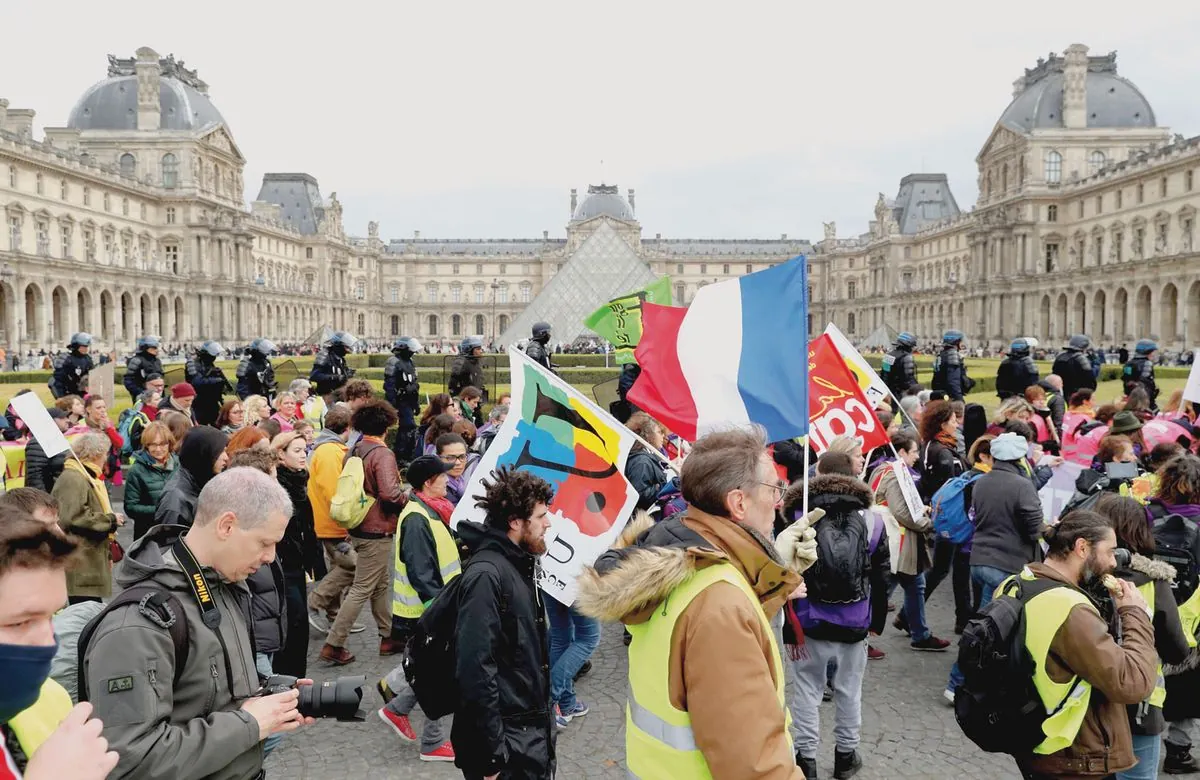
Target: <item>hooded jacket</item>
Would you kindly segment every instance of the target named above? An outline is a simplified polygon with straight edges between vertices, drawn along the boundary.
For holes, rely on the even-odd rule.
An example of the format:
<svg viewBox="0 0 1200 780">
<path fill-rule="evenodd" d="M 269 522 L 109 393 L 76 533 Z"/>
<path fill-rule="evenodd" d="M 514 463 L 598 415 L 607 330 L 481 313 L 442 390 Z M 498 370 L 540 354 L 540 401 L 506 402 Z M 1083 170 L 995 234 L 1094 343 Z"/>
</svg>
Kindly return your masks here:
<svg viewBox="0 0 1200 780">
<path fill-rule="evenodd" d="M 551 780 L 555 767 L 555 731 L 550 701 L 548 635 L 543 598 L 536 581 L 537 560 L 493 528 L 463 521 L 457 530 L 473 557 L 490 550 L 489 560 L 468 564 L 461 576 L 457 630 L 456 667 L 460 698 L 453 719 L 451 738 L 456 754 L 456 764 L 466 776 L 496 774 L 529 780 Z"/>
<path fill-rule="evenodd" d="M 179 465 L 166 483 L 154 516 L 154 524 L 179 525 L 190 526 L 193 522 L 196 504 L 200 491 L 215 476 L 214 465 L 227 443 L 227 436 L 214 428 L 203 426 L 191 429 L 185 436 L 178 454 Z"/>
<path fill-rule="evenodd" d="M 738 587 L 719 582 L 703 590 L 680 615 L 673 634 L 668 673 L 669 697 L 674 707 L 688 711 L 695 738 L 714 777 L 762 780 L 800 780 L 803 776 L 790 749 L 777 696 L 770 637 L 764 631 L 755 607 Z M 730 563 L 744 576 L 760 600 L 761 610 L 771 619 L 802 579 L 781 564 L 770 542 L 743 526 L 692 507 L 685 514 L 656 524 L 639 534 L 629 546 L 603 553 L 592 568 L 585 568 L 579 579 L 576 606 L 583 613 L 605 621 L 618 620 L 628 625 L 643 624 L 676 587 L 698 570 L 717 563 Z"/>
<path fill-rule="evenodd" d="M 189 658 L 176 686 L 174 649 L 169 633 L 141 613 L 137 605 L 120 606 L 102 618 L 83 656 L 94 716 L 104 722 L 103 736 L 121 758 L 109 779 L 168 780 L 180 777 L 184 767 L 188 777 L 209 780 L 248 780 L 261 771 L 262 759 L 258 723 L 239 706 L 260 687 L 247 620 L 250 596 L 245 583 L 226 583 L 213 569 L 202 569 L 221 618 L 215 631 L 204 625 L 197 600 L 170 548 L 185 528 L 157 527 L 133 545 L 117 572 L 117 584 L 123 588 L 149 584 L 170 591 L 182 606 L 190 636 Z"/>
<path fill-rule="evenodd" d="M 139 538 L 153 526 L 157 508 L 166 486 L 172 474 L 178 467 L 178 457 L 172 453 L 165 464 L 159 464 L 146 450 L 139 450 L 135 455 L 133 464 L 126 474 L 123 504 L 124 512 L 134 523 L 135 538 Z"/>
<path fill-rule="evenodd" d="M 990 566 L 1010 574 L 1018 573 L 1027 563 L 1040 559 L 1040 551 L 1037 546 L 1043 524 L 1043 508 L 1034 483 L 1019 462 L 996 460 L 992 469 L 973 483 L 972 506 L 975 513 L 975 527 L 970 560 L 971 566 Z"/>
<path fill-rule="evenodd" d="M 322 429 L 314 441 L 314 447 L 309 458 L 308 500 L 312 509 L 315 535 L 321 540 L 341 540 L 346 538 L 348 534 L 346 530 L 333 521 L 330 515 L 330 505 L 343 464 L 347 447 L 341 436 L 328 429 Z"/>
</svg>

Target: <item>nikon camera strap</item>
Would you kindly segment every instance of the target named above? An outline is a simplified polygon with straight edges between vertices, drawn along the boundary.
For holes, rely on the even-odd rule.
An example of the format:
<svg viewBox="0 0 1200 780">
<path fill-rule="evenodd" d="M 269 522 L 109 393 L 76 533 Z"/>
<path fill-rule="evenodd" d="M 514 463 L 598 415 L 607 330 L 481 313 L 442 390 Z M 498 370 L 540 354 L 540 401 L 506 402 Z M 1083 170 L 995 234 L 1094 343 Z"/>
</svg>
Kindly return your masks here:
<svg viewBox="0 0 1200 780">
<path fill-rule="evenodd" d="M 193 554 L 180 536 L 172 547 L 174 555 L 184 573 L 196 602 L 200 606 L 203 624 L 215 634 L 221 647 L 230 695 L 235 691 L 231 661 L 227 645 L 220 629 L 222 617 L 206 578 Z M 215 668 L 211 671 L 215 677 L 216 672 Z"/>
</svg>

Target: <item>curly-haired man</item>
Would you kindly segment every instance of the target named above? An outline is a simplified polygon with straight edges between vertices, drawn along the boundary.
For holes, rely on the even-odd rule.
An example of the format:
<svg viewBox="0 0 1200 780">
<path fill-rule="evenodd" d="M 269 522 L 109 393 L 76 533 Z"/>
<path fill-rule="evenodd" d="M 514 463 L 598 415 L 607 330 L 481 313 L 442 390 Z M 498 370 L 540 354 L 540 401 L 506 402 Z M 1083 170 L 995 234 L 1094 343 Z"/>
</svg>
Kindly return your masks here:
<svg viewBox="0 0 1200 780">
<path fill-rule="evenodd" d="M 475 497 L 477 506 L 487 512 L 484 526 L 461 521 L 456 529 L 473 554 L 463 574 L 457 628 L 457 670 L 460 698 L 454 717 L 451 736 L 457 764 L 467 779 L 501 777 L 552 778 L 555 764 L 554 723 L 550 702 L 549 664 L 545 610 L 537 582 L 537 560 L 546 550 L 544 535 L 549 526 L 548 505 L 552 498 L 551 485 L 530 472 L 501 468 L 483 481 L 484 495 Z"/>
</svg>

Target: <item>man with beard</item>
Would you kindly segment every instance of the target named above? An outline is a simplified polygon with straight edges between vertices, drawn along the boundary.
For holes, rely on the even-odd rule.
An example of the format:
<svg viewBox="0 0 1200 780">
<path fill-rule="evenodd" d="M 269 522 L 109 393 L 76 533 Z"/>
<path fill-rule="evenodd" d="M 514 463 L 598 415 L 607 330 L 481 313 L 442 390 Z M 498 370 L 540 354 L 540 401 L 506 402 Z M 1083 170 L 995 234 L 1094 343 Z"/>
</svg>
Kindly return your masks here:
<svg viewBox="0 0 1200 780">
<path fill-rule="evenodd" d="M 1033 683 L 1049 716 L 1041 727 L 1047 738 L 1029 754 L 1014 756 L 1025 778 L 1069 778 L 1118 775 L 1136 765 L 1126 705 L 1135 705 L 1152 695 L 1157 681 L 1157 656 L 1147 602 L 1132 583 L 1107 576 L 1115 569 L 1116 536 L 1108 517 L 1086 510 L 1071 512 L 1044 535 L 1049 549 L 1044 563 L 1031 563 L 1001 586 L 1002 593 L 1016 587 L 1018 577 L 1024 583 L 1025 644 L 1035 664 Z M 1123 640 L 1116 642 L 1092 595 L 1107 588 L 1112 595 Z"/>
<path fill-rule="evenodd" d="M 476 506 L 487 512 L 484 525 L 461 521 L 457 530 L 463 542 L 472 550 L 470 563 L 463 572 L 457 626 L 456 671 L 459 684 L 459 699 L 450 734 L 457 765 L 468 780 L 501 776 L 534 780 L 550 780 L 555 770 L 554 722 L 551 707 L 545 611 L 537 581 L 537 558 L 546 552 L 544 534 L 549 526 L 548 505 L 552 498 L 552 486 L 531 472 L 502 467 L 481 483 L 485 494 L 476 498 Z"/>
</svg>

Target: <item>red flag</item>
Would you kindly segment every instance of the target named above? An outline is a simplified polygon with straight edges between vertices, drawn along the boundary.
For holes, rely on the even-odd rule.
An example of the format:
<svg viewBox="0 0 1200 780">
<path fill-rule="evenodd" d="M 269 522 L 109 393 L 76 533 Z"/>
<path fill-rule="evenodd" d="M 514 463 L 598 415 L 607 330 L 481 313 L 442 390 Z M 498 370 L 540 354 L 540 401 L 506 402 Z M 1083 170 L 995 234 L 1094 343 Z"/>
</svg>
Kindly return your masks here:
<svg viewBox="0 0 1200 780">
<path fill-rule="evenodd" d="M 695 441 L 697 413 L 690 389 L 684 377 L 679 360 L 677 344 L 680 327 L 687 312 L 686 308 L 643 303 L 641 311 L 642 321 L 642 336 L 635 350 L 635 357 L 642 371 L 626 399 L 640 408 L 687 441 Z"/>
<path fill-rule="evenodd" d="M 809 343 L 809 380 L 810 440 L 817 454 L 824 452 L 833 438 L 842 435 L 860 438 L 864 453 L 889 442 L 886 430 L 879 422 L 853 374 L 828 335 L 823 335 Z"/>
</svg>

